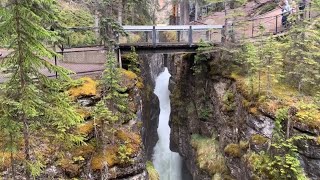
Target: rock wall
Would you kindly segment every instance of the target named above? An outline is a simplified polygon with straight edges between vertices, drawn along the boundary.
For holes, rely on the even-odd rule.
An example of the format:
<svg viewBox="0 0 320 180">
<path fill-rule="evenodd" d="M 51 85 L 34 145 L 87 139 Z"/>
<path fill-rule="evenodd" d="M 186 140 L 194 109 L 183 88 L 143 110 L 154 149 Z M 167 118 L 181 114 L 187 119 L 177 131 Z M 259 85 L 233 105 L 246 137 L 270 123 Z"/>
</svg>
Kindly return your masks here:
<svg viewBox="0 0 320 180">
<path fill-rule="evenodd" d="M 219 66 L 225 62 L 220 62 L 217 53 L 209 58 L 213 61 L 208 62 L 206 70 L 199 74 L 194 75 L 192 69 L 194 55 L 190 54 L 176 56 L 170 63 L 170 72 L 172 75 L 171 88 L 172 94 L 171 99 L 172 105 L 172 110 L 170 122 L 171 130 L 171 149 L 180 153 L 186 160 L 187 166 L 193 176 L 193 180 L 210 180 L 221 175 L 223 179 L 253 179 L 253 174 L 246 161 L 246 157 L 249 152 L 257 152 L 268 147 L 268 139 L 271 138 L 274 125 L 274 115 L 267 112 L 262 109 L 252 108 L 240 92 L 235 81 L 224 76 Z M 221 172 L 216 171 L 208 172 L 203 164 L 199 163 L 197 158 L 198 154 L 192 143 L 192 137 L 196 134 L 209 138 L 214 137 L 218 143 L 220 153 L 224 156 L 227 170 Z M 304 140 L 297 143 L 299 148 L 299 152 L 301 163 L 310 179 L 320 179 L 320 175 L 319 171 L 320 167 L 319 145 L 314 140 Z M 294 123 L 291 134 L 306 134 L 317 137 L 318 132 L 310 129 L 298 123 Z M 237 149 L 226 148 L 229 144 L 239 147 Z M 212 67 L 216 68 L 216 73 L 212 73 Z"/>
</svg>

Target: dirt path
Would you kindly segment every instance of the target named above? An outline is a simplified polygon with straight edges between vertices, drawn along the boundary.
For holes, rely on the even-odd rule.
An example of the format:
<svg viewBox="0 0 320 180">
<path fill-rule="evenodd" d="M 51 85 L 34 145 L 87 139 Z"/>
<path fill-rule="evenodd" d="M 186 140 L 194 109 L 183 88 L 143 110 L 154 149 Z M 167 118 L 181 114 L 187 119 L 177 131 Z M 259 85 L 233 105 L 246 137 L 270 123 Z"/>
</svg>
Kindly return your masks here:
<svg viewBox="0 0 320 180">
<path fill-rule="evenodd" d="M 278 7 L 271 11 L 264 14 L 253 17 L 250 17 L 250 15 L 258 5 L 253 1 L 248 3 L 244 6 L 237 8 L 233 10 L 227 8 L 227 17 L 230 19 L 233 13 L 242 13 L 242 16 L 235 17 L 236 22 L 232 22 L 229 19 L 228 21 L 229 24 L 237 24 L 234 30 L 237 37 L 242 37 L 249 38 L 253 36 L 257 36 L 259 32 L 259 26 L 262 25 L 265 29 L 265 33 L 276 33 L 276 25 L 279 32 L 282 29 L 281 24 L 281 9 Z M 216 12 L 208 16 L 201 18 L 204 20 L 200 21 L 205 24 L 210 24 L 216 25 L 221 24 L 225 24 L 225 11 L 221 12 Z M 265 3 L 271 0 L 263 0 L 259 3 Z"/>
</svg>

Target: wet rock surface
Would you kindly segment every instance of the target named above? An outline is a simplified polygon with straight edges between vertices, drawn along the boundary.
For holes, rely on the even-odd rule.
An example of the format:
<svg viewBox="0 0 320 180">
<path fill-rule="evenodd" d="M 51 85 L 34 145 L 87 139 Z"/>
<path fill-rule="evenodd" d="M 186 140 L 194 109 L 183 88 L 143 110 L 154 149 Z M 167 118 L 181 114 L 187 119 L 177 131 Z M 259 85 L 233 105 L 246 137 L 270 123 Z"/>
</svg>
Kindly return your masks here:
<svg viewBox="0 0 320 180">
<path fill-rule="evenodd" d="M 223 149 L 228 145 L 232 143 L 237 144 L 240 142 L 248 142 L 250 150 L 257 152 L 267 149 L 269 147 L 267 140 L 271 138 L 274 125 L 274 119 L 275 115 L 262 108 L 252 110 L 246 105 L 245 100 L 237 88 L 235 82 L 231 79 L 227 78 L 219 73 L 212 76 L 207 71 L 196 75 L 190 70 L 193 61 L 192 56 L 186 55 L 189 60 L 182 60 L 184 57 L 177 58 L 171 63 L 169 70 L 172 75 L 171 88 L 172 111 L 170 123 L 171 129 L 171 149 L 180 153 L 186 160 L 187 166 L 193 176 L 194 180 L 211 179 L 214 175 L 206 172 L 201 169 L 197 163 L 197 157 L 194 149 L 191 145 L 191 136 L 194 134 L 200 134 L 201 136 L 210 137 L 214 134 L 216 134 L 221 153 L 225 154 L 226 163 L 228 168 L 230 177 L 243 180 L 248 179 L 253 179 L 253 174 L 244 158 L 234 157 L 228 155 L 224 153 Z M 299 150 L 301 163 L 310 179 L 320 179 L 320 174 L 318 170 L 320 169 L 320 146 L 313 140 L 302 140 L 297 143 Z M 310 135 L 316 137 L 318 131 L 301 124 L 294 122 L 291 134 L 296 133 L 304 135 Z M 248 150 L 241 150 L 241 157 L 246 154 Z M 214 62 L 212 64 L 220 64 Z"/>
</svg>

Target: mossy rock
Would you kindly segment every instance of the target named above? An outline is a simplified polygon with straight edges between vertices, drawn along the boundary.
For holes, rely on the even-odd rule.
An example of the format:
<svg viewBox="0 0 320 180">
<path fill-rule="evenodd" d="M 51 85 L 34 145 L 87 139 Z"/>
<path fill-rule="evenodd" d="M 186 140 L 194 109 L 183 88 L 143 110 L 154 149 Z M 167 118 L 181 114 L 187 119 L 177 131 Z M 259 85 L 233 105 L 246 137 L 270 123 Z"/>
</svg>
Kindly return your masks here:
<svg viewBox="0 0 320 180">
<path fill-rule="evenodd" d="M 122 69 L 121 70 L 122 77 L 121 82 L 121 86 L 127 89 L 133 89 L 138 82 L 138 76 L 133 72 L 128 70 Z"/>
<path fill-rule="evenodd" d="M 222 174 L 226 174 L 227 172 L 227 168 L 225 162 L 224 156 L 222 154 L 219 150 L 219 146 L 217 142 L 214 137 L 210 138 L 201 136 L 196 134 L 193 134 L 191 140 L 191 144 L 194 149 L 195 147 L 197 158 L 197 164 L 201 169 L 206 171 L 207 172 L 212 176 L 213 176 L 218 173 Z"/>
<path fill-rule="evenodd" d="M 131 161 L 130 157 L 131 158 L 133 158 L 141 149 L 141 142 L 142 144 L 141 136 L 135 133 L 131 132 L 127 132 L 123 130 L 117 130 L 115 133 L 116 143 L 113 145 L 108 145 L 105 153 L 101 153 L 101 152 L 94 154 L 91 161 L 91 166 L 93 170 L 100 170 L 104 167 L 104 163 L 106 163 L 107 164 L 109 168 L 114 166 L 116 165 L 123 166 L 127 166 Z M 123 151 L 123 147 L 125 147 L 125 154 L 128 158 L 130 158 L 125 161 L 124 162 L 121 156 L 124 152 L 120 152 L 121 147 Z"/>
<path fill-rule="evenodd" d="M 82 135 L 88 136 L 89 134 L 93 132 L 94 128 L 94 121 L 92 120 L 90 121 L 88 121 L 81 124 L 77 126 L 76 131 L 78 133 Z"/>
<path fill-rule="evenodd" d="M 80 170 L 81 166 L 78 164 L 74 163 L 74 161 L 72 159 L 64 158 L 60 160 L 59 159 L 58 164 L 61 168 L 68 176 L 72 178 L 78 176 L 80 174 Z"/>
<path fill-rule="evenodd" d="M 315 128 L 319 128 L 320 126 L 320 110 L 319 110 L 317 105 L 313 104 L 307 104 L 303 103 L 297 108 L 299 109 L 296 115 L 296 116 L 300 122 L 307 124 L 310 127 Z"/>
<path fill-rule="evenodd" d="M 86 157 L 90 155 L 95 152 L 96 149 L 95 148 L 92 144 L 85 144 L 87 145 L 82 145 L 78 147 L 75 148 L 72 153 L 73 157 L 78 157 L 83 156 L 81 157 Z"/>
<path fill-rule="evenodd" d="M 152 162 L 148 161 L 147 160 L 146 167 L 149 177 L 150 180 L 160 180 L 160 178 L 159 174 L 153 165 Z"/>
<path fill-rule="evenodd" d="M 249 147 L 249 143 L 250 142 L 246 141 L 241 140 L 239 143 L 240 148 L 243 150 L 247 150 Z"/>
<path fill-rule="evenodd" d="M 241 157 L 241 148 L 239 144 L 238 144 L 230 143 L 232 144 L 228 144 L 224 149 L 224 152 L 228 155 L 234 157 L 239 157 L 237 158 Z"/>
<path fill-rule="evenodd" d="M 84 82 L 80 85 L 73 87 L 71 87 L 68 91 L 69 95 L 73 98 L 76 99 L 80 97 L 86 97 L 97 96 L 97 82 L 88 77 L 84 77 L 80 79 L 80 80 Z"/>
<path fill-rule="evenodd" d="M 268 140 L 269 139 L 261 135 L 257 134 L 256 134 L 251 136 L 251 140 L 252 144 L 257 145 L 261 145 L 265 144 Z"/>
<path fill-rule="evenodd" d="M 0 170 L 4 170 L 10 167 L 11 165 L 11 153 L 9 152 L 1 152 L 0 150 Z M 19 153 L 14 153 L 13 156 L 15 160 L 20 161 L 24 160 L 25 158 L 24 159 L 24 154 L 21 152 L 17 152 Z"/>
<path fill-rule="evenodd" d="M 142 142 L 141 136 L 138 134 L 131 132 L 127 132 L 123 130 L 117 130 L 115 134 L 117 138 L 121 140 L 122 144 L 127 144 L 128 148 L 131 148 L 133 150 L 132 153 L 133 154 L 137 153 L 140 149 Z"/>
<path fill-rule="evenodd" d="M 257 107 L 251 107 L 249 110 L 249 112 L 253 115 L 257 116 L 261 113 L 260 112 Z"/>
<path fill-rule="evenodd" d="M 112 167 L 115 165 L 120 163 L 119 159 L 117 157 L 118 146 L 117 145 L 113 145 L 108 147 L 107 147 L 106 151 L 103 155 L 103 153 L 97 153 L 92 157 L 91 164 L 91 168 L 96 171 L 97 170 L 102 170 L 105 162 L 108 167 Z"/>
<path fill-rule="evenodd" d="M 92 114 L 92 113 L 89 109 L 82 107 L 80 107 L 76 109 L 76 112 L 80 115 L 83 120 L 86 120 L 90 118 Z"/>
</svg>

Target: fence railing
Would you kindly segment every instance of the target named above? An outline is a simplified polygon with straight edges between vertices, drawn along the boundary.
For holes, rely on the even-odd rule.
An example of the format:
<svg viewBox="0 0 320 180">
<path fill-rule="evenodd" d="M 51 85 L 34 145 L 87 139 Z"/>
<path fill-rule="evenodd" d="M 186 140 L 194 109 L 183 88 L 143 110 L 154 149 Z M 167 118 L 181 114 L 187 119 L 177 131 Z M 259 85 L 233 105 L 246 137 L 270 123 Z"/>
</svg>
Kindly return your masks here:
<svg viewBox="0 0 320 180">
<path fill-rule="evenodd" d="M 283 16 L 281 12 L 276 15 L 272 16 L 262 17 L 258 17 L 236 21 L 228 20 L 227 29 L 227 34 L 229 38 L 234 40 L 237 39 L 248 38 L 252 38 L 263 35 L 275 35 L 287 31 L 290 27 L 290 17 L 295 15 L 298 19 L 296 20 L 310 20 L 320 15 L 320 12 L 313 10 L 310 3 L 304 10 L 296 10 L 292 11 L 290 15 L 288 15 L 286 22 L 282 22 Z"/>
<path fill-rule="evenodd" d="M 119 44 L 130 44 L 145 45 L 149 45 L 155 47 L 159 45 L 168 44 L 173 44 L 177 43 L 182 44 L 191 45 L 201 42 L 199 41 L 210 42 L 221 42 L 221 36 L 223 28 L 223 25 L 173 25 L 169 26 L 123 26 L 124 30 L 129 36 L 119 36 Z"/>
</svg>

